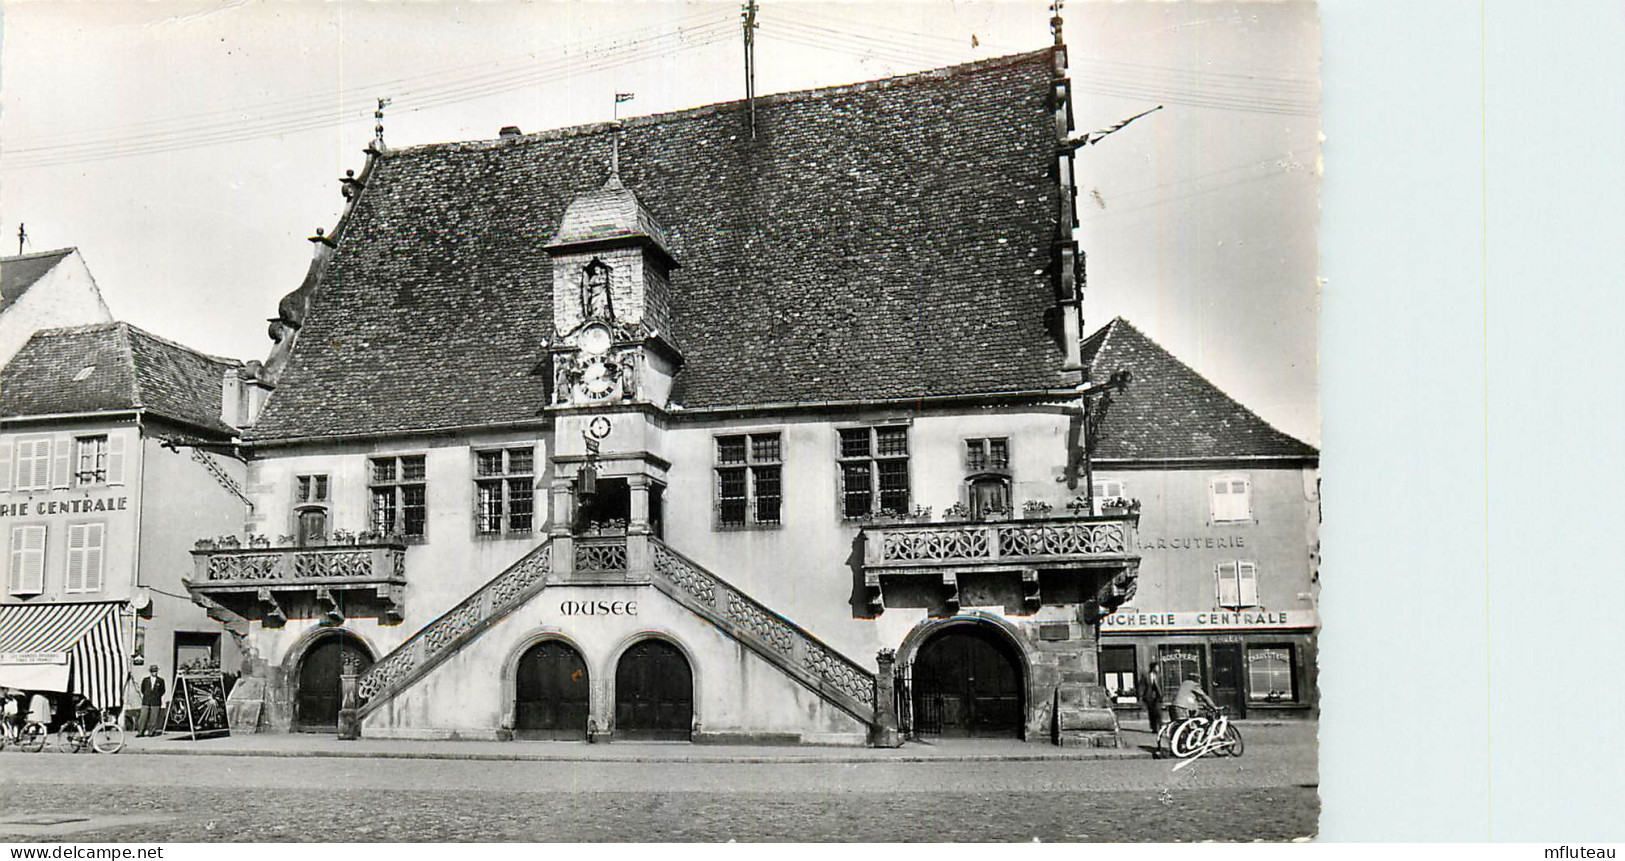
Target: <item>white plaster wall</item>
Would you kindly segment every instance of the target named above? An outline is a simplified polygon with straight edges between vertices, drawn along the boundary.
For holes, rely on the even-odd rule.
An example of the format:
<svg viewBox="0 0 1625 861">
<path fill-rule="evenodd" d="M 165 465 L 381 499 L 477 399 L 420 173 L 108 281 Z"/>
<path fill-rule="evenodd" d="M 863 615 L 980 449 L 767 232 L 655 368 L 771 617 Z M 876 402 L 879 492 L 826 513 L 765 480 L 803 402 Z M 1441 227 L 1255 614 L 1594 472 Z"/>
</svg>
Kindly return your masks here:
<svg viewBox="0 0 1625 861">
<path fill-rule="evenodd" d="M 112 322 L 112 317 L 93 278 L 79 253 L 75 251 L 65 257 L 30 287 L 18 300 L 0 316 L 0 366 L 5 365 L 36 331 L 42 329 Z"/>
<path fill-rule="evenodd" d="M 364 721 L 363 735 L 378 737 L 493 737 L 498 726 L 512 727 L 512 684 L 505 684 L 520 654 L 542 634 L 559 634 L 583 654 L 591 685 L 591 714 L 600 728 L 613 725 L 615 668 L 618 657 L 629 645 L 652 634 L 674 643 L 689 656 L 694 678 L 694 715 L 704 732 L 800 732 L 803 741 L 861 744 L 867 739 L 864 725 L 795 682 L 772 665 L 652 587 L 549 587 Z M 565 616 L 560 605 L 568 601 L 637 601 L 638 615 Z"/>
<path fill-rule="evenodd" d="M 1123 612 L 1216 611 L 1215 565 L 1225 561 L 1255 561 L 1260 603 L 1267 610 L 1305 610 L 1314 608 L 1319 585 L 1313 581 L 1314 561 L 1312 537 L 1319 530 L 1312 469 L 1235 468 L 1176 470 L 1096 470 L 1096 479 L 1124 481 L 1124 494 L 1141 502 L 1138 552 L 1142 555 L 1137 594 Z M 1251 480 L 1253 520 L 1237 523 L 1214 523 L 1210 515 L 1209 480 L 1220 475 L 1245 475 Z"/>
</svg>

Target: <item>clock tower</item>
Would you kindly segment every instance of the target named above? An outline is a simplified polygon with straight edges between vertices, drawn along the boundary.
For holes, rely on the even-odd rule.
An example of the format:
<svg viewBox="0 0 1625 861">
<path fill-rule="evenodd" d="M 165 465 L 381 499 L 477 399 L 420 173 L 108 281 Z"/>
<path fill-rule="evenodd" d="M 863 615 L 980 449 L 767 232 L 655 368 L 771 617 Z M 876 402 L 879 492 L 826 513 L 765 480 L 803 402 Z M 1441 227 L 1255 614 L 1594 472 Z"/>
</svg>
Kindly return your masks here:
<svg viewBox="0 0 1625 861">
<path fill-rule="evenodd" d="M 614 172 L 602 188 L 578 196 L 566 209 L 558 231 L 545 249 L 553 258 L 554 337 L 551 346 L 554 385 L 551 406 L 587 407 L 639 403 L 664 408 L 670 395 L 672 377 L 682 359 L 669 331 L 670 274 L 677 266 L 665 231 Z"/>
<path fill-rule="evenodd" d="M 670 464 L 662 457 L 665 415 L 682 354 L 670 331 L 670 276 L 677 265 L 667 233 L 612 169 L 607 183 L 574 199 L 565 210 L 556 234 L 545 248 L 552 258 L 554 331 L 549 344 L 553 385 L 547 410 L 555 416 L 555 445 L 552 466 L 554 577 L 574 583 L 644 583 L 651 575 L 648 537 L 661 535 L 662 497 Z"/>
</svg>

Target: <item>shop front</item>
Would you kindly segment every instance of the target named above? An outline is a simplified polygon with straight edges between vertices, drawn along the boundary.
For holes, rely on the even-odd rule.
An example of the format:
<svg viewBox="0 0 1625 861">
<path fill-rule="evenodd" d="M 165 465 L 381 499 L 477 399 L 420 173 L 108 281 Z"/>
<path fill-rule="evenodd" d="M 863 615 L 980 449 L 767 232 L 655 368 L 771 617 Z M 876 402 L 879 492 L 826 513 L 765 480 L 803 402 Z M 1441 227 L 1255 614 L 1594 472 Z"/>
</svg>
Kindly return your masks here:
<svg viewBox="0 0 1625 861">
<path fill-rule="evenodd" d="M 62 695 L 81 694 L 102 710 L 122 707 L 125 682 L 129 671 L 122 642 L 120 616 L 121 602 L 96 602 L 92 603 L 0 606 L 0 687 Z"/>
<path fill-rule="evenodd" d="M 1135 610 L 1114 613 L 1102 619 L 1100 661 L 1101 678 L 1119 712 L 1142 710 L 1137 693 L 1141 677 L 1156 659 L 1166 703 L 1184 680 L 1195 680 L 1232 715 L 1243 718 L 1312 718 L 1318 714 L 1318 688 L 1316 682 L 1316 634 L 1319 616 L 1312 610 L 1282 610 L 1147 612 Z"/>
</svg>

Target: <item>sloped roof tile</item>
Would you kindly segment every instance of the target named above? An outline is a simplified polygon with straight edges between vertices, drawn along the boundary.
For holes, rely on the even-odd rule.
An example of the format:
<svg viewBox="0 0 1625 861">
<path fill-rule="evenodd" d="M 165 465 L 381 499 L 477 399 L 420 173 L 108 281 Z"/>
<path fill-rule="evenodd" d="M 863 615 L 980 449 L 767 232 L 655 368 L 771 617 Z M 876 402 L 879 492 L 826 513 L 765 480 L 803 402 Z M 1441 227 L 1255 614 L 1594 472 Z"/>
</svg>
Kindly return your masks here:
<svg viewBox="0 0 1625 861">
<path fill-rule="evenodd" d="M 157 415 L 229 435 L 235 431 L 220 420 L 223 374 L 241 366 L 241 362 L 205 355 L 125 323 L 112 323 L 37 331 L 0 373 L 0 417 L 21 417 L 141 409 Z"/>
<path fill-rule="evenodd" d="M 76 250 L 72 247 L 18 256 L 0 258 L 0 312 L 3 312 L 16 302 L 37 281 Z"/>
<path fill-rule="evenodd" d="M 1059 222 L 1049 50 L 878 82 L 759 98 L 754 142 L 740 102 L 623 121 L 619 175 L 664 229 L 679 268 L 672 277 L 671 325 L 687 359 L 674 384 L 673 403 L 699 407 L 1035 390 L 1074 385 L 1057 334 L 1052 248 Z M 380 159 L 350 217 L 286 371 L 251 435 L 267 439 L 457 427 L 534 419 L 548 403 L 543 341 L 553 335 L 551 261 L 545 251 L 569 202 L 605 184 L 613 126 L 602 124 L 495 141 L 415 147 Z"/>
<path fill-rule="evenodd" d="M 1103 382 L 1119 371 L 1128 371 L 1132 378 L 1125 388 L 1112 392 L 1097 432 L 1093 456 L 1098 460 L 1138 461 L 1261 458 L 1318 459 L 1318 450 L 1272 427 L 1119 316 L 1084 341 L 1082 353 L 1089 380 Z"/>
</svg>

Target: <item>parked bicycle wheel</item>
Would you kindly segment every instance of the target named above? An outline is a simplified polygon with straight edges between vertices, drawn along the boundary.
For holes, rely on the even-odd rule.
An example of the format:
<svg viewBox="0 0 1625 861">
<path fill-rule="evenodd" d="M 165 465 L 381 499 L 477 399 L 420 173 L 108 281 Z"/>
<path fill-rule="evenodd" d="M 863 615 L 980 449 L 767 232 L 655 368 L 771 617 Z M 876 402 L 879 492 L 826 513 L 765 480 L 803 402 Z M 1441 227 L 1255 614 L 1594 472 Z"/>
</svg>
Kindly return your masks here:
<svg viewBox="0 0 1625 861">
<path fill-rule="evenodd" d="M 69 721 L 58 730 L 58 749 L 64 753 L 78 753 L 90 748 L 90 739 L 89 735 L 78 721 Z"/>
<path fill-rule="evenodd" d="M 91 744 L 96 752 L 106 754 L 115 754 L 121 751 L 125 742 L 123 729 L 111 721 L 104 721 L 97 726 L 91 736 Z"/>
<path fill-rule="evenodd" d="M 1197 753 L 1206 744 L 1208 719 L 1197 717 L 1187 720 L 1174 730 L 1170 746 L 1172 753 L 1179 758 L 1187 758 Z"/>
<path fill-rule="evenodd" d="M 46 744 L 48 732 L 44 725 L 36 723 L 28 723 L 23 729 L 18 744 L 21 749 L 30 753 L 42 751 Z"/>
<path fill-rule="evenodd" d="M 1225 736 L 1225 746 L 1228 751 L 1229 755 L 1238 757 L 1241 756 L 1244 750 L 1244 745 L 1241 734 L 1234 724 L 1228 724 Z"/>
</svg>

